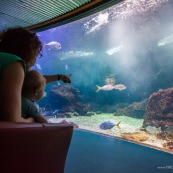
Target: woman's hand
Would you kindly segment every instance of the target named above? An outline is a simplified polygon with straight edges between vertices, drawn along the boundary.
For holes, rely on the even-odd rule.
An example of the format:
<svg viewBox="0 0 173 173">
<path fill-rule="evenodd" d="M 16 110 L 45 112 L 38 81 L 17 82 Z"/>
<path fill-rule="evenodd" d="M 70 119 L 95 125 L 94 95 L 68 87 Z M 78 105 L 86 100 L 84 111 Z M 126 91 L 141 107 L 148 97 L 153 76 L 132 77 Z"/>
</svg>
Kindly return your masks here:
<svg viewBox="0 0 173 173">
<path fill-rule="evenodd" d="M 68 75 L 59 74 L 57 75 L 59 80 L 63 81 L 65 83 L 71 83 L 71 82 L 70 78 L 72 74 Z"/>
</svg>

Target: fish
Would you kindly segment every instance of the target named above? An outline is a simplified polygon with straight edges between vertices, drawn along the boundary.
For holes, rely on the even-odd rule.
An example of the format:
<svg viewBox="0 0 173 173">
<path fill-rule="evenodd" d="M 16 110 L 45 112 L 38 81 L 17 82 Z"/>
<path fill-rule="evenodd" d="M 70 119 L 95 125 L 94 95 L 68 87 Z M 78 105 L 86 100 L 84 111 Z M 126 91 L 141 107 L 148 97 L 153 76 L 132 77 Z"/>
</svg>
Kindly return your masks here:
<svg viewBox="0 0 173 173">
<path fill-rule="evenodd" d="M 96 92 L 101 91 L 99 90 L 109 91 L 113 89 L 116 89 L 121 91 L 122 90 L 126 89 L 127 87 L 126 86 L 122 84 L 112 85 L 108 84 L 110 85 L 105 85 L 101 87 L 97 85 L 96 85 L 98 89 L 97 90 Z"/>
<path fill-rule="evenodd" d="M 40 64 L 36 64 L 36 67 L 40 70 L 42 70 L 42 68 Z"/>
<path fill-rule="evenodd" d="M 120 129 L 121 129 L 119 125 L 120 125 L 121 121 L 120 121 L 116 124 L 109 121 L 101 123 L 99 127 L 101 127 L 99 128 L 104 130 L 114 128 L 112 127 L 116 126 Z"/>
<path fill-rule="evenodd" d="M 127 87 L 125 85 L 121 84 L 116 84 L 118 85 L 114 85 L 114 89 L 121 90 L 119 91 L 126 89 Z"/>
<path fill-rule="evenodd" d="M 173 42 L 173 34 L 170 35 L 166 37 L 165 37 L 158 42 L 158 47 L 162 46 L 166 46 L 165 45 L 170 43 Z"/>
<path fill-rule="evenodd" d="M 53 41 L 46 44 L 45 42 L 43 47 L 48 46 L 50 51 L 51 48 L 52 49 L 56 49 L 57 50 L 61 49 L 61 44 L 59 42 Z"/>
<path fill-rule="evenodd" d="M 37 36 L 37 37 L 41 38 L 41 35 L 40 34 L 36 34 Z"/>
<path fill-rule="evenodd" d="M 113 85 L 105 85 L 101 87 L 97 85 L 96 85 L 98 89 L 97 89 L 96 93 L 97 92 L 101 90 L 109 91 L 115 88 L 114 87 Z"/>
<path fill-rule="evenodd" d="M 170 126 L 168 127 L 163 131 L 168 132 L 173 132 L 173 126 Z"/>
<path fill-rule="evenodd" d="M 60 58 L 58 59 L 62 60 L 73 59 L 80 58 L 84 58 L 88 57 L 88 58 L 93 56 L 95 54 L 93 52 L 85 51 L 71 51 L 67 52 L 62 52 L 57 56 L 60 56 Z"/>
<path fill-rule="evenodd" d="M 65 70 L 68 70 L 69 68 L 67 64 L 65 66 Z"/>
<path fill-rule="evenodd" d="M 44 91 L 43 97 L 46 97 L 47 95 L 48 94 Z"/>
<path fill-rule="evenodd" d="M 146 129 L 147 132 L 152 133 L 152 134 L 161 132 L 161 127 L 158 127 L 158 128 L 154 126 L 147 126 Z"/>
<path fill-rule="evenodd" d="M 115 47 L 106 51 L 106 52 L 108 55 L 112 55 L 120 51 L 121 51 L 124 46 L 122 45 Z"/>
<path fill-rule="evenodd" d="M 114 85 L 115 83 L 115 78 L 111 77 L 106 77 L 105 82 L 107 85 Z"/>
<path fill-rule="evenodd" d="M 55 115 L 59 112 L 58 108 L 57 110 L 54 110 L 52 114 Z"/>
<path fill-rule="evenodd" d="M 61 85 L 60 81 L 57 81 L 57 85 Z"/>
</svg>

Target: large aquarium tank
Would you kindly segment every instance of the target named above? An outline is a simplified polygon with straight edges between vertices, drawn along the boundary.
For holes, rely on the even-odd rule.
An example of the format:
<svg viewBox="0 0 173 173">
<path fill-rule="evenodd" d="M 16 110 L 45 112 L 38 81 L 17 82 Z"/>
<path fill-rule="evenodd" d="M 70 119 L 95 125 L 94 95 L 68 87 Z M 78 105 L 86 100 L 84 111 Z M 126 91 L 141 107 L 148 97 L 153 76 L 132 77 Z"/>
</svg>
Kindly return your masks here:
<svg viewBox="0 0 173 173">
<path fill-rule="evenodd" d="M 113 137 L 125 139 L 171 152 L 173 151 L 173 52 L 173 24 L 172 20 L 173 12 L 173 0 L 125 0 L 108 8 L 81 19 L 37 33 L 41 40 L 43 45 L 43 57 L 37 59 L 34 68 L 44 75 L 49 75 L 62 74 L 69 75 L 72 82 L 69 84 L 58 81 L 48 84 L 45 89 L 45 95 L 38 103 L 43 114 L 50 122 L 57 123 L 71 123 L 76 128 L 99 133 Z"/>
</svg>

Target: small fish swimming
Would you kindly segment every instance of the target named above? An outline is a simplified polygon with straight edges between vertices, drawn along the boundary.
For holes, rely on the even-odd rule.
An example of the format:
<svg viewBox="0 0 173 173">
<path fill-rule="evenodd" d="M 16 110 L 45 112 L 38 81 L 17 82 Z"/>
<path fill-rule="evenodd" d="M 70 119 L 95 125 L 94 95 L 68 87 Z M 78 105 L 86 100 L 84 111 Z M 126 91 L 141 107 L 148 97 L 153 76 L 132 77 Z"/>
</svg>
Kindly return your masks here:
<svg viewBox="0 0 173 173">
<path fill-rule="evenodd" d="M 108 55 L 112 55 L 120 51 L 120 49 L 121 51 L 124 46 L 122 45 L 115 47 L 106 51 L 106 52 Z"/>
<path fill-rule="evenodd" d="M 96 93 L 97 92 L 101 90 L 109 91 L 113 89 L 116 89 L 121 91 L 122 90 L 126 89 L 127 87 L 125 85 L 121 84 L 116 84 L 118 85 L 105 85 L 101 87 L 97 85 L 96 85 L 98 89 L 97 89 Z"/>
<path fill-rule="evenodd" d="M 165 45 L 170 43 L 173 42 L 173 34 L 171 35 L 170 35 L 166 37 L 165 37 L 158 42 L 158 46 L 165 46 Z"/>
<path fill-rule="evenodd" d="M 110 91 L 110 90 L 114 89 L 114 86 L 112 85 L 105 85 L 101 87 L 97 85 L 96 85 L 98 89 L 97 89 L 96 93 L 97 92 L 100 90 Z"/>
<path fill-rule="evenodd" d="M 43 70 L 42 69 L 41 65 L 37 63 L 36 66 L 39 70 Z"/>
<path fill-rule="evenodd" d="M 69 68 L 67 64 L 65 66 L 65 70 L 68 70 Z"/>
<path fill-rule="evenodd" d="M 47 95 L 48 94 L 44 91 L 43 97 L 46 97 Z"/>
<path fill-rule="evenodd" d="M 58 108 L 57 110 L 54 110 L 52 114 L 55 115 L 59 112 Z"/>
<path fill-rule="evenodd" d="M 114 89 L 117 89 L 121 91 L 122 90 L 126 89 L 127 87 L 125 85 L 121 84 L 116 84 L 118 85 L 114 85 Z"/>
<path fill-rule="evenodd" d="M 146 129 L 147 132 L 152 133 L 152 134 L 161 132 L 161 127 L 158 127 L 158 128 L 154 126 L 147 126 Z"/>
<path fill-rule="evenodd" d="M 163 131 L 168 132 L 173 132 L 173 126 L 170 126 L 168 127 Z"/>
<path fill-rule="evenodd" d="M 43 47 L 48 46 L 50 51 L 51 48 L 52 49 L 56 49 L 57 50 L 61 49 L 61 44 L 59 42 L 53 41 L 46 44 L 46 42 Z"/>
<path fill-rule="evenodd" d="M 121 122 L 120 120 L 117 124 L 115 124 L 109 121 L 105 122 L 104 122 L 101 124 L 100 125 L 99 127 L 101 127 L 99 128 L 104 130 L 114 128 L 112 127 L 117 126 L 120 130 L 120 126 L 119 126 Z"/>
<path fill-rule="evenodd" d="M 115 85 L 115 78 L 110 76 L 107 76 L 105 79 L 105 83 L 108 85 Z"/>
<path fill-rule="evenodd" d="M 57 85 L 61 85 L 60 81 L 57 81 Z"/>
<path fill-rule="evenodd" d="M 37 36 L 37 37 L 41 38 L 41 35 L 40 34 L 36 34 Z"/>
<path fill-rule="evenodd" d="M 89 57 L 87 58 L 93 57 L 94 53 L 93 52 L 83 51 L 71 51 L 67 52 L 62 52 L 57 56 L 61 56 L 60 57 L 59 59 L 62 60 L 73 59 L 81 58 L 85 58 Z"/>
</svg>

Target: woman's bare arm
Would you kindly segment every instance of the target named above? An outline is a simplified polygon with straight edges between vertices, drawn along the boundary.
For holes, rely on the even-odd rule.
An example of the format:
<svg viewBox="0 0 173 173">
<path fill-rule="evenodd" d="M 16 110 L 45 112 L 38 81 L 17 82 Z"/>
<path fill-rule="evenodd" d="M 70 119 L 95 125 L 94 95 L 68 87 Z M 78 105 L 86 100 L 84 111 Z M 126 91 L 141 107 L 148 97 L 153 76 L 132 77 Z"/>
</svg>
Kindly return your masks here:
<svg viewBox="0 0 173 173">
<path fill-rule="evenodd" d="M 46 83 L 49 83 L 54 82 L 60 80 L 57 75 L 44 75 L 42 76 L 46 79 Z"/>
<path fill-rule="evenodd" d="M 16 62 L 11 64 L 5 71 L 1 79 L 0 97 L 1 111 L 0 116 L 1 116 L 3 120 L 17 122 L 33 122 L 34 120 L 30 118 L 31 119 L 25 119 L 21 117 L 21 93 L 24 77 L 24 70 L 22 64 L 18 61 Z"/>
<path fill-rule="evenodd" d="M 71 83 L 70 76 L 71 78 L 71 74 L 69 75 L 58 74 L 56 75 L 43 75 L 43 76 L 46 80 L 46 82 L 47 84 L 53 82 L 60 80 L 61 80 L 65 83 Z"/>
</svg>

